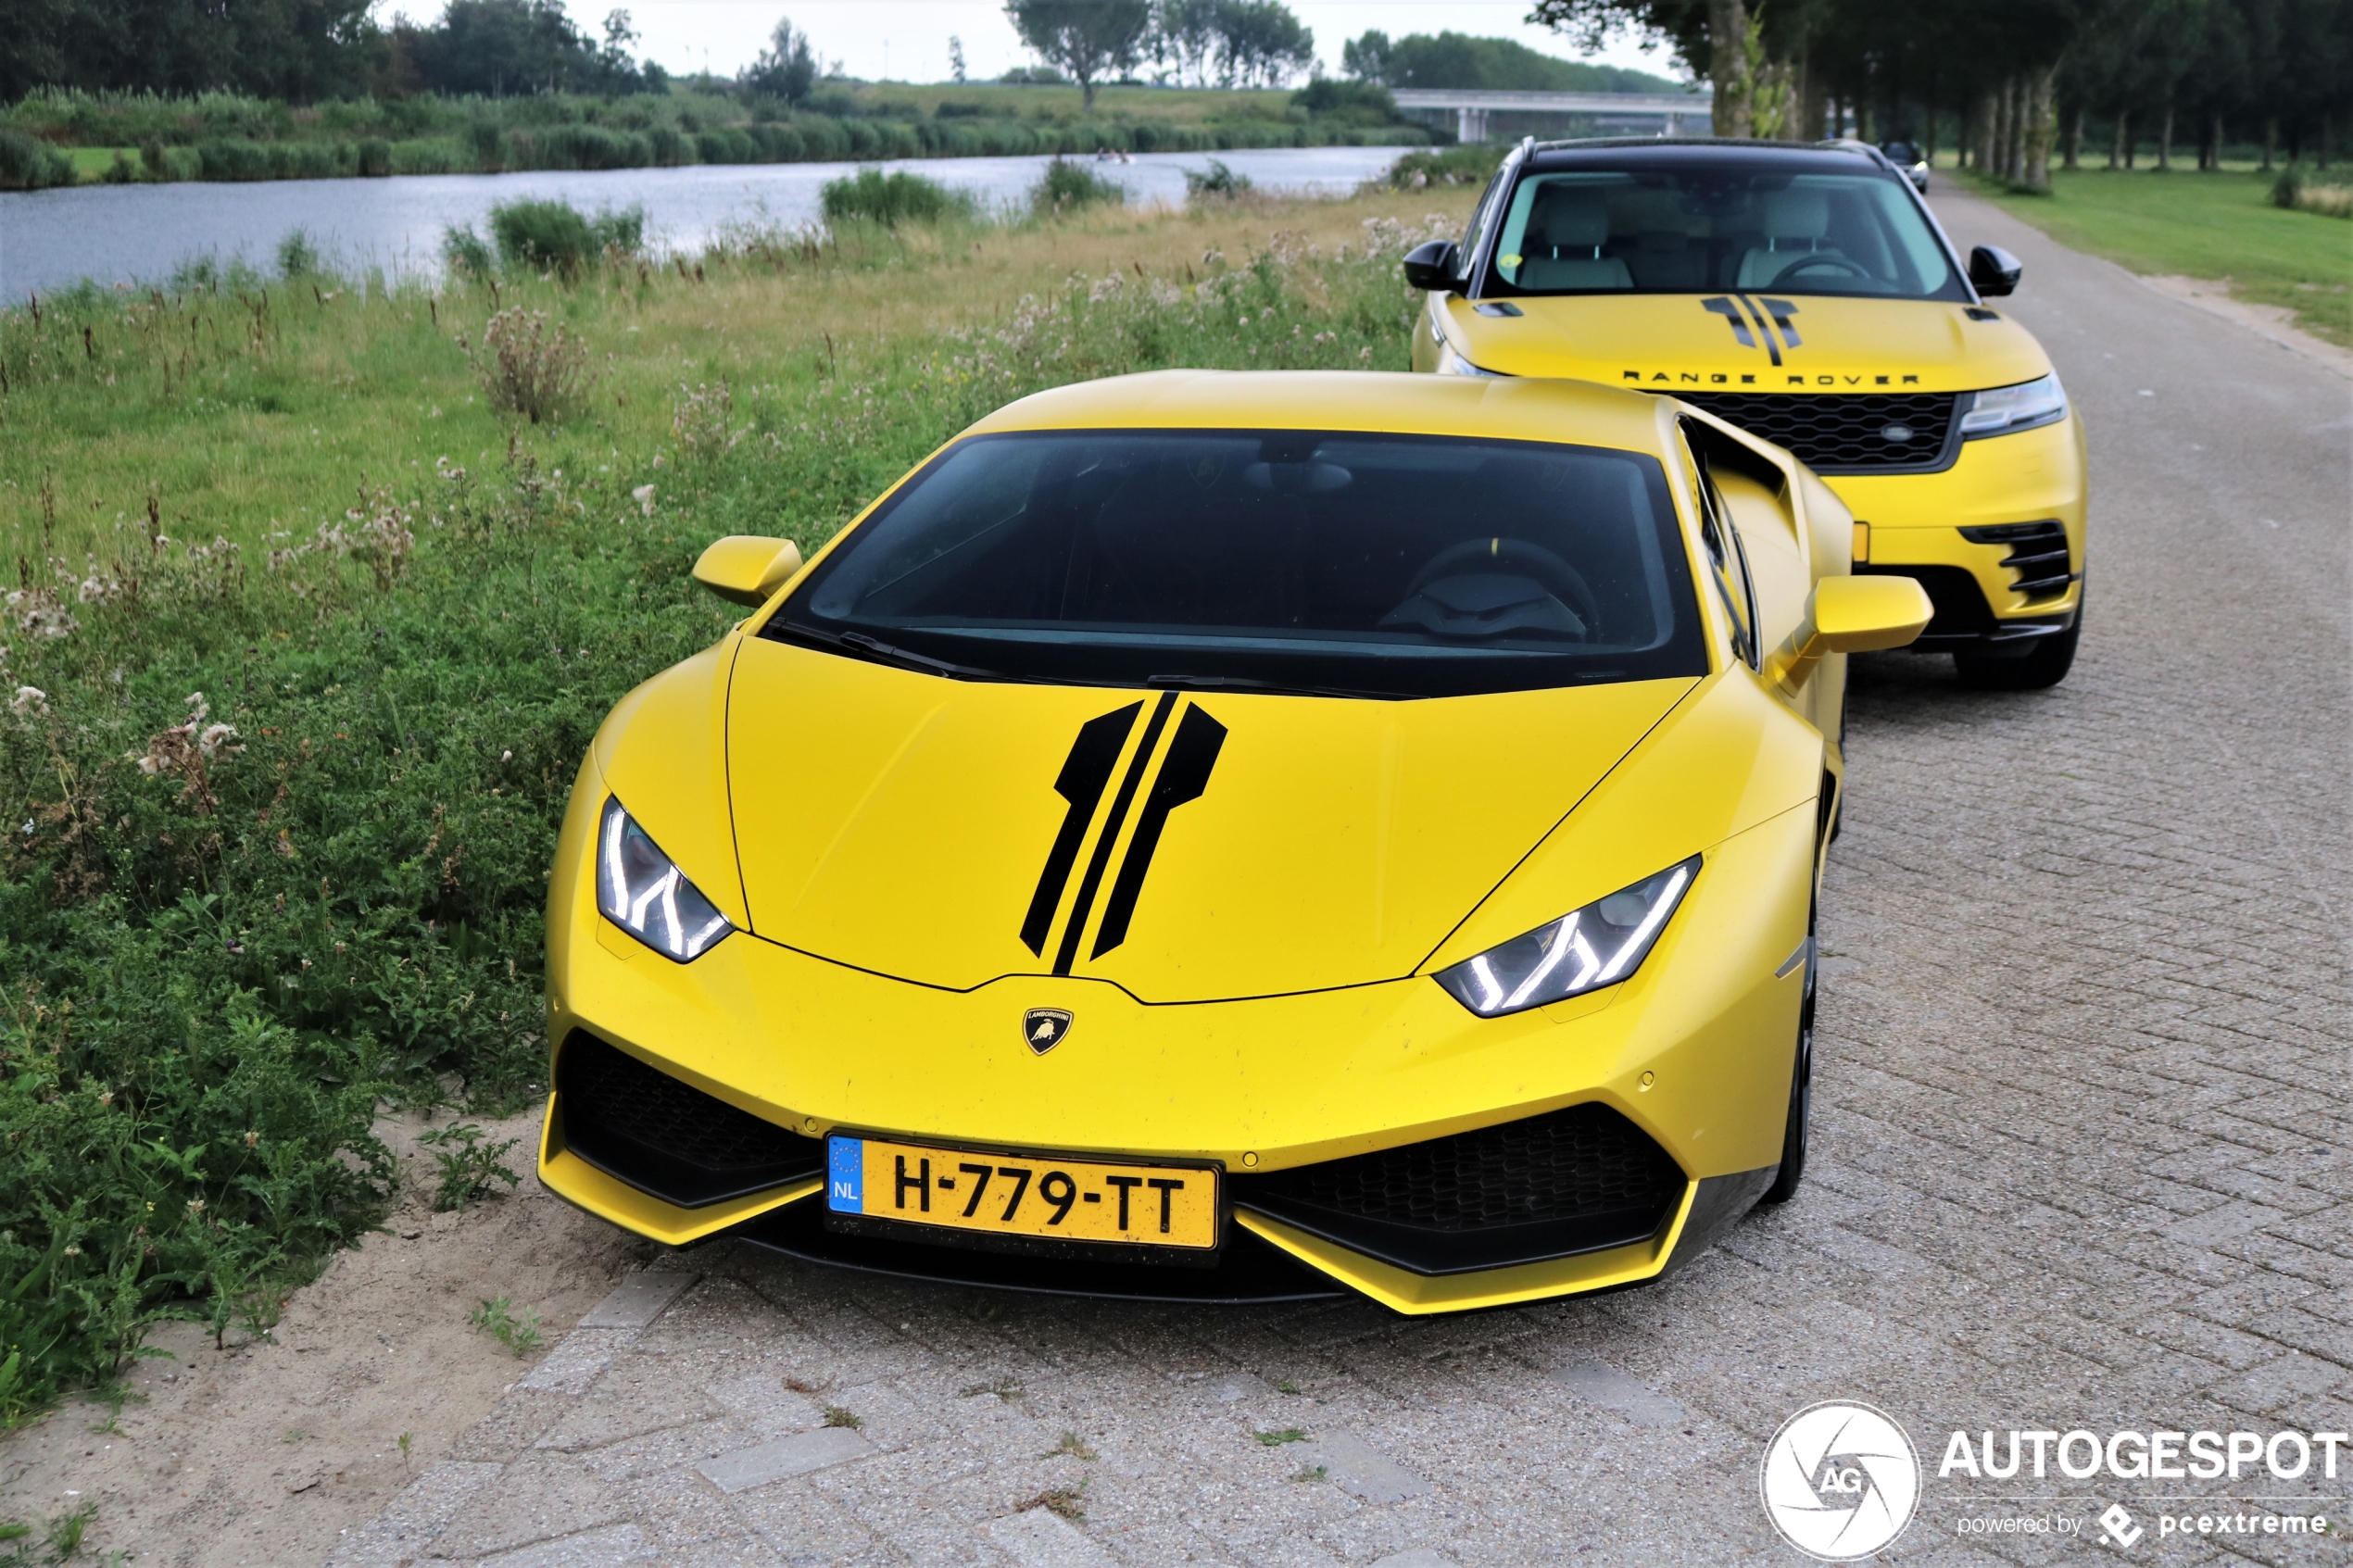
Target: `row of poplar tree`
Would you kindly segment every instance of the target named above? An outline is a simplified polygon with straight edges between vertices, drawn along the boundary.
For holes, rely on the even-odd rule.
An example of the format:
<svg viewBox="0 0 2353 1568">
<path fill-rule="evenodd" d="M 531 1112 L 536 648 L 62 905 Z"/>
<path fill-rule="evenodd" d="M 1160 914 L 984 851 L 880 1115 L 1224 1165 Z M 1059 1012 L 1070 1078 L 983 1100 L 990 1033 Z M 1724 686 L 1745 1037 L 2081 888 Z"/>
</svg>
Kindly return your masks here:
<svg viewBox="0 0 2353 1568">
<path fill-rule="evenodd" d="M 1935 145 L 1957 137 L 1965 160 L 2025 185 L 2046 185 L 2054 159 L 2070 168 L 2090 157 L 2127 166 L 2147 151 L 2168 166 L 2192 145 L 2201 169 L 2218 166 L 2224 147 L 2259 147 L 2266 166 L 2281 157 L 2328 162 L 2332 140 L 2353 116 L 2353 0 L 1918 0 L 1905 6 L 1858 0 L 1539 0 L 1531 18 L 1592 47 L 1628 33 L 1663 47 L 1713 87 L 1718 134 L 1811 140 L 1832 131 Z"/>
</svg>

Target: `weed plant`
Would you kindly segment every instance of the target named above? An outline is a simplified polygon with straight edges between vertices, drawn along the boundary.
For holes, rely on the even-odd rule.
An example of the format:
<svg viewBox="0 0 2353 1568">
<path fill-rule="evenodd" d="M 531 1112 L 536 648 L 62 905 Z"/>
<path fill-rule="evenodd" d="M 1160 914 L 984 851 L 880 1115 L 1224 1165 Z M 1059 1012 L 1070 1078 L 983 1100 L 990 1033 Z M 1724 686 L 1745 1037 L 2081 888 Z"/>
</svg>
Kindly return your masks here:
<svg viewBox="0 0 2353 1568">
<path fill-rule="evenodd" d="M 538 1314 L 535 1309 L 525 1309 L 519 1316 L 513 1312 L 510 1298 L 484 1298 L 469 1316 L 469 1321 L 478 1329 L 490 1335 L 513 1356 L 520 1358 L 542 1347 L 543 1339 Z"/>
<path fill-rule="evenodd" d="M 870 167 L 858 169 L 854 174 L 827 182 L 821 189 L 821 210 L 828 226 L 864 221 L 893 229 L 908 223 L 932 223 L 976 217 L 973 197 L 922 176 L 902 170 L 886 171 Z"/>
<path fill-rule="evenodd" d="M 1030 189 L 1028 204 L 1031 214 L 1042 218 L 1060 217 L 1099 204 L 1125 204 L 1126 194 L 1125 186 L 1094 171 L 1084 164 L 1057 157 L 1048 164 L 1038 182 Z"/>
<path fill-rule="evenodd" d="M 475 369 L 490 406 L 497 413 L 523 416 L 534 425 L 552 422 L 585 398 L 591 377 L 585 343 L 542 312 L 514 307 L 495 314 L 484 329 L 482 349 Z"/>
<path fill-rule="evenodd" d="M 1400 157 L 1390 169 L 1388 179 L 1395 188 L 1418 190 L 1432 185 L 1484 184 L 1494 173 L 1501 160 L 1501 154 L 1492 147 L 1476 144 L 1412 151 Z"/>
<path fill-rule="evenodd" d="M 1202 170 L 1189 169 L 1184 172 L 1189 200 L 1197 202 L 1204 198 L 1235 199 L 1252 190 L 1253 182 L 1249 176 L 1237 172 L 1221 160 L 1212 157 Z"/>
<path fill-rule="evenodd" d="M 488 218 L 497 251 L 508 267 L 536 271 L 554 270 L 570 281 L 590 261 L 609 251 L 633 257 L 641 247 L 644 224 L 643 209 L 632 207 L 585 216 L 561 200 L 520 200 L 494 206 Z"/>
<path fill-rule="evenodd" d="M 485 1147 L 482 1145 L 483 1131 L 476 1123 L 455 1123 L 420 1135 L 418 1141 L 434 1154 L 439 1179 L 433 1208 L 439 1212 L 460 1210 L 476 1202 L 502 1195 L 496 1190 L 501 1182 L 510 1190 L 520 1185 L 520 1175 L 502 1162 L 522 1140 L 510 1139 Z"/>
<path fill-rule="evenodd" d="M 34 190 L 74 183 L 76 176 L 71 160 L 43 141 L 20 132 L 0 128 L 0 190 Z"/>
<path fill-rule="evenodd" d="M 1212 214 L 1098 213 L 1051 227 L 821 236 L 748 230 L 671 269 L 600 255 L 570 283 L 527 274 L 425 287 L 321 276 L 299 288 L 218 268 L 145 295 L 86 289 L 0 313 L 0 531 L 16 560 L 0 608 L 0 1424 L 30 1420 L 70 1386 L 107 1386 L 161 1315 L 257 1335 L 324 1258 L 380 1221 L 396 1171 L 371 1127 L 384 1104 L 507 1114 L 542 1093 L 544 880 L 565 798 L 597 723 L 629 687 L 713 640 L 737 613 L 693 588 L 686 571 L 701 546 L 727 533 L 781 533 L 812 551 L 887 484 L 973 418 L 1034 390 L 1101 375 L 1173 366 L 1403 370 L 1415 299 L 1395 269 L 1404 248 L 1457 222 L 1376 195 L 1343 205 L 1219 204 Z M 561 324 L 602 368 L 592 393 L 556 425 L 492 411 L 461 340 L 516 309 Z"/>
</svg>

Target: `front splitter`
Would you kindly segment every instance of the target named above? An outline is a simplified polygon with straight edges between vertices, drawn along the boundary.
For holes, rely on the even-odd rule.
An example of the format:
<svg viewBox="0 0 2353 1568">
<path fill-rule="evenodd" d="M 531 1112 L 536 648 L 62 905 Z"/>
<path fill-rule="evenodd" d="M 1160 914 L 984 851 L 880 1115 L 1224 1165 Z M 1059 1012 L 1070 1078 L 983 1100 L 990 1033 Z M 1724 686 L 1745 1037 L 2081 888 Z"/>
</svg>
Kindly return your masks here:
<svg viewBox="0 0 2353 1568">
<path fill-rule="evenodd" d="M 722 1234 L 727 1237 L 810 1262 L 875 1273 L 980 1288 L 1051 1295 L 1207 1304 L 1277 1303 L 1332 1298 L 1355 1294 L 1239 1225 L 1230 1226 L 1214 1268 L 1163 1268 L 1134 1264 L 1031 1258 L 838 1233 L 825 1228 L 822 1204 L 805 1200 L 777 1209 Z"/>
</svg>

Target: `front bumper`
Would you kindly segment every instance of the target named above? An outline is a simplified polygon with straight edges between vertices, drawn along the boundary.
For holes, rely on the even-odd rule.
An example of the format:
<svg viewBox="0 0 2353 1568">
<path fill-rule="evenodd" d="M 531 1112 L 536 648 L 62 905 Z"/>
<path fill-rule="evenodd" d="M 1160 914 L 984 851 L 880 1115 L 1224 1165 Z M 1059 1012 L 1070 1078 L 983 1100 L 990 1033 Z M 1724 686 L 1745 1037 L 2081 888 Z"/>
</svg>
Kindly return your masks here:
<svg viewBox="0 0 2353 1568">
<path fill-rule="evenodd" d="M 1856 571 L 1909 574 L 1919 579 L 1938 608 L 1937 619 L 1913 646 L 1916 651 L 1994 651 L 2020 647 L 2073 626 L 2080 612 L 2087 539 L 2087 496 L 2084 438 L 2080 419 L 2071 412 L 2064 421 L 2040 429 L 1964 442 L 1955 464 L 1940 473 L 1831 475 L 1823 479 L 1857 519 Z M 2045 556 L 2063 550 L 2057 585 Z M 2029 533 L 2038 524 L 2048 538 Z"/>
<path fill-rule="evenodd" d="M 1349 1287 L 1407 1313 L 1478 1307 L 1641 1284 L 1698 1250 L 1762 1191 L 1779 1157 L 1803 975 L 1784 962 L 1804 939 L 1814 859 L 1812 808 L 1789 811 L 1717 846 L 1659 945 L 1630 982 L 1562 1006 L 1486 1022 L 1473 1018 L 1427 977 L 1230 1002 L 1151 1007 L 1101 981 L 1017 974 L 962 993 L 912 985 L 837 965 L 738 932 L 687 966 L 645 950 L 598 916 L 585 859 L 600 786 L 586 770 L 567 823 L 550 894 L 549 1039 L 560 1043 L 539 1171 L 551 1191 L 618 1225 L 673 1247 L 726 1235 L 823 1261 L 984 1285 L 1193 1299 L 1284 1298 Z M 1070 1154 L 1215 1162 L 1227 1174 L 1227 1240 L 1213 1271 L 1022 1259 L 832 1232 L 822 1223 L 823 1183 L 813 1156 L 794 1174 L 792 1148 L 838 1130 Z M 1499 1239 L 1495 1251 L 1438 1256 L 1277 1192 L 1287 1174 L 1407 1147 L 1422 1148 L 1585 1107 L 1621 1124 L 1666 1161 L 1655 1215 L 1642 1224 Z M 597 1040 L 771 1132 L 769 1146 L 738 1138 L 739 1165 L 769 1171 L 772 1185 L 651 1176 L 567 1130 L 567 1051 Z M 1063 1044 L 1039 1057 L 1021 1038 L 1024 1010 L 1044 1005 L 1075 1015 Z"/>
</svg>

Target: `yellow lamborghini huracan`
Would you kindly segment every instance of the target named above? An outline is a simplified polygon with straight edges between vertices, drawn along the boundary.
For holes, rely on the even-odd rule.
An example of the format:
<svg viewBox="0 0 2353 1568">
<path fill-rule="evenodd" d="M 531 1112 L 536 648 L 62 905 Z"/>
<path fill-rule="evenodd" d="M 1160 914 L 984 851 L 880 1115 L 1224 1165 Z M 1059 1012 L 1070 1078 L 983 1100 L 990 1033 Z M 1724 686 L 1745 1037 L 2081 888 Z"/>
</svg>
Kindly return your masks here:
<svg viewBox="0 0 2353 1568">
<path fill-rule="evenodd" d="M 1905 644 L 1931 618 L 1917 583 L 1849 574 L 1850 514 L 1787 454 L 1669 401 L 1588 384 L 1374 374 L 1162 372 L 1041 393 L 982 420 L 901 481 L 807 564 L 782 540 L 723 539 L 696 566 L 704 584 L 753 608 L 717 646 L 646 683 L 615 707 L 581 769 L 552 871 L 547 965 L 554 1084 L 540 1163 L 547 1186 L 597 1215 L 672 1246 L 724 1234 L 820 1261 L 966 1283 L 1178 1299 L 1279 1299 L 1354 1290 L 1407 1313 L 1479 1307 L 1642 1283 L 1692 1255 L 1755 1202 L 1795 1189 L 1806 1146 L 1815 885 L 1836 809 L 1844 653 Z"/>
<path fill-rule="evenodd" d="M 1917 647 L 1951 653 L 1964 683 L 1999 690 L 2045 687 L 2064 679 L 2075 656 L 2082 607 L 2087 488 L 2083 432 L 2046 354 L 2027 329 L 1987 302 L 2017 287 L 2020 265 L 1998 247 L 1976 246 L 1965 267 L 1902 169 L 1862 143 L 1813 144 L 1642 140 L 1520 144 L 1505 157 L 1461 242 L 1433 241 L 1406 257 L 1406 279 L 1429 293 L 1412 345 L 1416 370 L 1471 376 L 1568 377 L 1675 396 L 1788 449 L 1822 477 L 1856 516 L 1856 571 L 1911 576 L 1931 595 L 1937 613 Z"/>
</svg>

